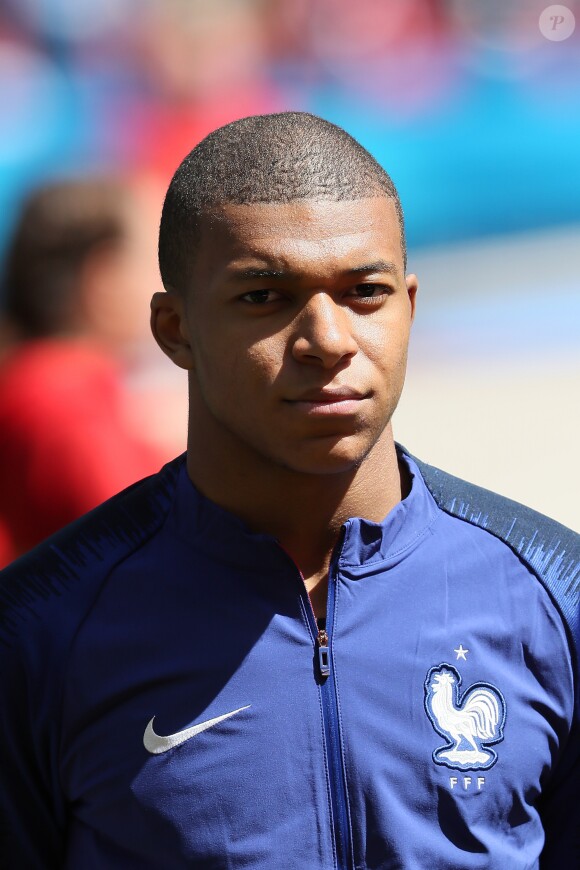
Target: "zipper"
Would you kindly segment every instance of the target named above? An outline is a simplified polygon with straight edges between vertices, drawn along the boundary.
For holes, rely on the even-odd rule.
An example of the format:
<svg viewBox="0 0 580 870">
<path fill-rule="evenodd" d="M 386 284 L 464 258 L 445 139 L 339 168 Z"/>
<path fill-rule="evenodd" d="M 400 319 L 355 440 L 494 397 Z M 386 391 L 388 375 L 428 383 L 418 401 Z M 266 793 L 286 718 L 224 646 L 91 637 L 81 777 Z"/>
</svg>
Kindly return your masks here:
<svg viewBox="0 0 580 870">
<path fill-rule="evenodd" d="M 327 631 L 323 629 L 319 629 L 317 638 L 318 650 L 318 657 L 319 669 L 321 677 L 328 677 L 330 673 L 329 642 Z"/>
<path fill-rule="evenodd" d="M 320 681 L 320 688 L 328 772 L 329 776 L 334 839 L 337 864 L 337 870 L 349 870 L 354 866 L 351 857 L 352 851 L 343 762 L 340 740 L 337 694 L 332 668 L 331 645 L 336 597 L 337 569 L 346 532 L 345 523 L 333 552 L 329 568 L 326 629 L 319 629 L 310 597 L 306 588 L 303 575 L 299 572 L 302 582 L 303 596 L 307 604 L 306 609 L 318 654 L 317 658 Z"/>
<path fill-rule="evenodd" d="M 337 870 L 347 870 L 354 866 L 351 857 L 352 851 L 343 760 L 340 739 L 338 708 L 335 680 L 335 675 L 331 671 L 332 658 L 330 654 L 334 623 L 338 564 L 346 531 L 345 525 L 333 552 L 329 569 L 326 626 L 328 648 L 327 646 L 328 675 L 324 677 L 320 688 L 321 694 L 331 791 L 331 795 L 337 864 Z"/>
</svg>

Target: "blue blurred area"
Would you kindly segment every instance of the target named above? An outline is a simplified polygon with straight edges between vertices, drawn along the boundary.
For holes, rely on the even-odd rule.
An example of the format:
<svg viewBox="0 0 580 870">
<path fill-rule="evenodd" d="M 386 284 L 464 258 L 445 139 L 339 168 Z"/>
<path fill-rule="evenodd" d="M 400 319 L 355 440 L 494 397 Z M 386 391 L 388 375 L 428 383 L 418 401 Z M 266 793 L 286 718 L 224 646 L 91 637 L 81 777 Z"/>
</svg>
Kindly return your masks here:
<svg viewBox="0 0 580 870">
<path fill-rule="evenodd" d="M 311 107 L 313 111 L 344 127 L 370 150 L 392 176 L 404 204 L 409 246 L 422 246 L 573 222 L 580 220 L 580 89 L 572 100 L 557 111 L 541 112 L 535 104 L 524 101 L 516 89 L 504 84 L 475 81 L 459 101 L 446 106 L 436 115 L 418 118 L 404 125 L 394 124 L 380 114 L 344 101 L 339 95 L 321 95 Z"/>
<path fill-rule="evenodd" d="M 210 6 L 192 1 L 186 15 L 183 3 L 144 1 L 139 15 L 132 0 L 102 6 L 101 18 L 93 9 L 89 27 L 72 1 L 10 3 L 0 15 L 0 74 L 3 97 L 0 124 L 0 252 L 23 195 L 44 178 L 107 166 L 147 168 L 148 160 L 168 180 L 175 165 L 203 133 L 238 114 L 290 108 L 305 108 L 340 124 L 362 142 L 389 171 L 399 190 L 406 215 L 409 246 L 417 247 L 580 221 L 580 68 L 579 29 L 566 42 L 551 42 L 540 35 L 533 3 L 523 29 L 489 34 L 489 23 L 475 10 L 465 26 L 467 2 L 459 17 L 456 4 L 420 0 L 407 4 L 415 17 L 402 18 L 401 3 L 362 4 L 380 27 L 387 8 L 397 9 L 399 28 L 380 44 L 367 45 L 369 33 L 348 34 L 350 10 L 339 1 L 333 11 L 344 24 L 333 23 L 333 43 L 328 48 L 328 18 L 321 17 L 321 3 L 303 1 L 293 19 L 282 4 L 218 0 Z M 243 15 L 248 50 L 235 41 L 240 20 L 228 30 L 233 15 Z M 164 138 L 175 142 L 162 159 L 150 155 Z M 214 38 L 213 52 L 204 56 L 198 42 Z M 342 53 L 340 39 L 353 38 L 358 48 Z M 220 67 L 235 49 L 238 65 Z M 174 136 L 180 125 L 192 135 Z"/>
<path fill-rule="evenodd" d="M 107 131 L 100 106 L 101 96 L 79 76 L 39 55 L 23 54 L 11 58 L 13 64 L 8 81 L 2 82 L 3 104 L 0 113 L 0 252 L 4 247 L 12 224 L 24 196 L 48 178 L 76 175 L 105 166 L 112 167 L 118 162 L 113 150 L 107 147 Z"/>
</svg>

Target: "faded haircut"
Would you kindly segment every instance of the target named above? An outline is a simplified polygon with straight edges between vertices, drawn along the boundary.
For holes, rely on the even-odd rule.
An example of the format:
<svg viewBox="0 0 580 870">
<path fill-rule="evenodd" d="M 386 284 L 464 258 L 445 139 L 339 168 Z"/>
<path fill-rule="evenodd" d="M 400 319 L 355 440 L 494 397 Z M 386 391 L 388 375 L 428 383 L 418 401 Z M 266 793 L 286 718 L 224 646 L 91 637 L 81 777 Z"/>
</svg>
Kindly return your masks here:
<svg viewBox="0 0 580 870">
<path fill-rule="evenodd" d="M 393 200 L 399 222 L 403 259 L 406 270 L 406 248 L 403 213 L 399 197 L 391 178 L 370 153 L 343 129 L 312 114 L 293 111 L 274 114 L 245 117 L 219 128 L 202 140 L 186 157 L 175 172 L 167 192 L 162 213 L 159 238 L 159 263 L 162 280 L 166 289 L 184 291 L 189 285 L 196 246 L 200 240 L 202 216 L 225 204 L 284 203 L 302 199 L 337 201 L 383 196 Z"/>
</svg>

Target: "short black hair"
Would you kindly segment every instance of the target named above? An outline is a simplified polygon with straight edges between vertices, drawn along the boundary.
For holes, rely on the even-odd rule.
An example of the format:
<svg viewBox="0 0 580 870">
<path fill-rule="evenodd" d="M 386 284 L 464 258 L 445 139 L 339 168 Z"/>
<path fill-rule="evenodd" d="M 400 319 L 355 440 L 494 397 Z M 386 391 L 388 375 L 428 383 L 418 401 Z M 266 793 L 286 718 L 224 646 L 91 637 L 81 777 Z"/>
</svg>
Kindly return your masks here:
<svg viewBox="0 0 580 870">
<path fill-rule="evenodd" d="M 184 159 L 174 174 L 166 195 L 162 213 L 159 238 L 159 263 L 162 280 L 166 289 L 184 290 L 189 283 L 196 245 L 200 237 L 201 220 L 204 214 L 224 204 L 285 203 L 301 199 L 352 200 L 381 195 L 393 200 L 398 217 L 404 265 L 406 270 L 406 249 L 403 212 L 397 191 L 390 177 L 371 154 L 343 129 L 321 118 L 305 112 L 293 111 L 241 118 L 208 134 Z"/>
</svg>

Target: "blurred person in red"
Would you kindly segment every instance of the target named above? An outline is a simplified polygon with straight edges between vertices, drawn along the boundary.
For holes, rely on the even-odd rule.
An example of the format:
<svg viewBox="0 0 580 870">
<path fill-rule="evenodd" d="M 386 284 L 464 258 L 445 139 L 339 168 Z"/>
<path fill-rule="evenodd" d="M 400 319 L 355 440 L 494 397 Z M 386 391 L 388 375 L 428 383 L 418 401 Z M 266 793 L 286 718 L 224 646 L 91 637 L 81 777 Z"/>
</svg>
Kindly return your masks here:
<svg viewBox="0 0 580 870">
<path fill-rule="evenodd" d="M 132 421 L 122 379 L 121 348 L 136 347 L 149 324 L 143 314 L 143 294 L 148 292 L 154 271 L 148 274 L 149 258 L 142 256 L 144 243 L 138 200 L 128 185 L 111 177 L 55 182 L 33 193 L 22 210 L 7 256 L 4 283 L 4 347 L 0 368 L 0 528 L 5 530 L 0 560 L 24 553 L 41 540 L 134 481 L 157 470 L 166 458 L 162 450 L 138 433 Z"/>
</svg>

